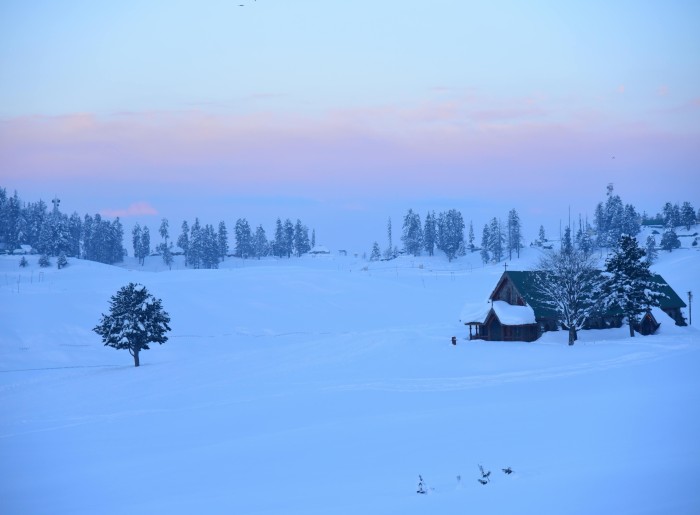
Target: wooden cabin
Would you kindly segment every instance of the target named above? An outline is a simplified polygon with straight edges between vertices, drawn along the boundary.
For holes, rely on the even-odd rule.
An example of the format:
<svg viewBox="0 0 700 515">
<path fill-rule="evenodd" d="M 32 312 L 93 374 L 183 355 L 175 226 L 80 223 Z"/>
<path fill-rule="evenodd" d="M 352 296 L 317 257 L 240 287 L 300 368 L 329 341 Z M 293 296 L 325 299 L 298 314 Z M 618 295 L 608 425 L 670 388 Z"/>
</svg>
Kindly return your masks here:
<svg viewBox="0 0 700 515">
<path fill-rule="evenodd" d="M 556 314 L 549 306 L 535 285 L 541 272 L 535 271 L 507 271 L 502 274 L 486 303 L 465 306 L 460 318 L 463 323 L 469 327 L 470 339 L 480 339 L 492 341 L 534 341 L 547 331 L 557 331 L 560 327 Z M 654 279 L 659 285 L 661 290 L 666 296 L 660 303 L 660 309 L 675 321 L 676 325 L 686 325 L 681 311 L 686 305 L 660 275 L 654 275 Z M 620 327 L 623 321 L 623 314 L 618 310 L 612 309 L 601 313 L 587 321 L 586 329 Z M 636 326 L 637 331 L 643 334 L 653 334 L 661 323 L 648 311 Z"/>
</svg>

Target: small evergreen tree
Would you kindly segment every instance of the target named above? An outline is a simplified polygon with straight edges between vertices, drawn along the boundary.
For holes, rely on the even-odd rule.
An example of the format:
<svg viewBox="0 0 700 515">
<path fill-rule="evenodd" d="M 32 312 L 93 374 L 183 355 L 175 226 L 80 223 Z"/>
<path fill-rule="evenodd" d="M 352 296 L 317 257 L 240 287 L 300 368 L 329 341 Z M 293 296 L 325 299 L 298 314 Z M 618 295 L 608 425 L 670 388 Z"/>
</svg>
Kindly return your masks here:
<svg viewBox="0 0 700 515">
<path fill-rule="evenodd" d="M 119 349 L 127 349 L 134 359 L 135 368 L 140 365 L 139 354 L 142 350 L 148 350 L 150 343 L 165 343 L 168 339 L 166 335 L 169 330 L 170 316 L 163 310 L 161 300 L 152 296 L 142 284 L 130 283 L 118 291 L 110 300 L 110 311 L 108 315 L 103 314 L 99 324 L 92 330 L 102 337 L 104 345 Z"/>
<path fill-rule="evenodd" d="M 645 251 L 646 249 L 646 260 L 651 266 L 658 256 L 658 252 L 656 248 L 656 241 L 654 235 L 649 235 L 646 240 Z"/>
<path fill-rule="evenodd" d="M 310 243 L 312 250 L 316 245 L 316 236 L 315 229 L 312 230 L 311 239 L 311 243 Z"/>
<path fill-rule="evenodd" d="M 302 224 L 301 220 L 297 219 L 294 228 L 294 234 L 293 238 L 294 248 L 294 253 L 298 258 L 312 250 L 311 249 L 308 232 L 308 227 Z"/>
<path fill-rule="evenodd" d="M 27 267 L 29 263 L 25 256 L 22 256 L 19 263 L 19 266 L 23 268 Z"/>
<path fill-rule="evenodd" d="M 145 263 L 145 257 L 149 256 L 151 251 L 150 246 L 150 234 L 149 227 L 145 226 L 142 233 L 141 238 L 141 242 L 139 250 L 140 252 L 140 256 L 142 267 Z"/>
<path fill-rule="evenodd" d="M 547 241 L 544 228 L 542 224 L 539 229 L 538 238 L 538 245 L 541 246 Z"/>
<path fill-rule="evenodd" d="M 370 257 L 370 261 L 376 261 L 380 260 L 381 256 L 381 253 L 378 242 L 375 241 L 373 245 L 373 246 Z"/>
<path fill-rule="evenodd" d="M 503 257 L 503 250 L 504 236 L 501 227 L 500 221 L 495 217 L 494 217 L 491 222 L 489 230 L 489 237 L 488 248 L 491 254 L 492 259 L 497 263 L 500 262 Z"/>
<path fill-rule="evenodd" d="M 68 261 L 65 253 L 61 252 L 57 260 L 57 268 L 60 269 L 64 268 L 68 265 Z"/>
<path fill-rule="evenodd" d="M 660 247 L 664 250 L 670 252 L 674 249 L 680 248 L 681 243 L 674 229 L 672 228 L 667 228 L 664 233 L 661 240 Z"/>
<path fill-rule="evenodd" d="M 43 268 L 50 267 L 51 265 L 50 260 L 47 254 L 42 254 L 39 259 L 38 262 L 39 266 Z"/>
<path fill-rule="evenodd" d="M 388 246 L 385 252 L 385 257 L 388 259 L 395 257 L 397 255 L 394 251 L 392 239 L 392 226 L 391 217 L 388 217 L 387 228 Z"/>
<path fill-rule="evenodd" d="M 254 253 L 253 248 L 253 237 L 249 223 L 244 217 L 236 221 L 235 228 L 235 256 L 241 258 L 245 259 Z"/>
</svg>

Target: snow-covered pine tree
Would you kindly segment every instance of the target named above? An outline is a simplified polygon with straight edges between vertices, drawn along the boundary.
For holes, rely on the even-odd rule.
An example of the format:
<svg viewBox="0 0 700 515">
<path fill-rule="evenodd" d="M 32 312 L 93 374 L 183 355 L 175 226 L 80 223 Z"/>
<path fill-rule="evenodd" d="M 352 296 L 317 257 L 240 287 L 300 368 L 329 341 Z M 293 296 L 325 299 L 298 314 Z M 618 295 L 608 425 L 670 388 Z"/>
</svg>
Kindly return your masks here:
<svg viewBox="0 0 700 515">
<path fill-rule="evenodd" d="M 509 259 L 512 259 L 512 251 L 515 250 L 518 258 L 519 258 L 519 252 L 522 245 L 521 224 L 519 216 L 516 210 L 512 209 L 508 215 L 508 243 Z"/>
<path fill-rule="evenodd" d="M 397 256 L 395 255 L 392 239 L 392 224 L 391 217 L 389 217 L 387 223 L 387 228 L 388 246 L 385 252 L 385 258 L 390 259 Z"/>
<path fill-rule="evenodd" d="M 187 267 L 189 263 L 189 258 L 188 260 L 189 252 L 189 227 L 186 219 L 182 224 L 181 229 L 181 233 L 177 240 L 177 244 L 182 250 L 184 254 L 185 258 L 185 267 Z"/>
<path fill-rule="evenodd" d="M 262 225 L 258 225 L 255 232 L 253 250 L 253 254 L 258 260 L 268 255 L 269 247 L 265 231 Z"/>
<path fill-rule="evenodd" d="M 284 240 L 284 228 L 281 219 L 278 217 L 276 221 L 275 232 L 275 236 L 273 241 L 271 242 L 272 252 L 273 256 L 282 257 L 285 255 Z"/>
<path fill-rule="evenodd" d="M 441 249 L 446 255 L 451 262 L 456 256 L 460 246 L 464 240 L 464 228 L 465 226 L 461 212 L 455 209 L 451 209 L 446 212 L 439 213 L 438 222 L 438 241 Z"/>
<path fill-rule="evenodd" d="M 654 235 L 649 234 L 647 238 L 645 246 L 646 254 L 646 259 L 651 266 L 658 256 L 658 252 L 656 248 L 656 241 Z"/>
<path fill-rule="evenodd" d="M 469 225 L 468 240 L 468 247 L 470 251 L 470 252 L 474 252 L 475 248 L 475 235 L 472 221 L 471 220 Z"/>
<path fill-rule="evenodd" d="M 138 259 L 140 264 L 140 251 L 142 239 L 142 230 L 140 225 L 137 221 L 132 229 L 132 239 L 133 253 L 134 257 Z"/>
<path fill-rule="evenodd" d="M 380 248 L 378 242 L 374 241 L 370 257 L 370 261 L 377 261 L 381 259 L 381 253 Z"/>
<path fill-rule="evenodd" d="M 696 224 L 696 218 L 695 211 L 690 202 L 686 201 L 682 205 L 680 211 L 680 223 L 689 231 L 692 226 Z"/>
<path fill-rule="evenodd" d="M 214 229 L 213 225 L 209 224 L 206 224 L 202 233 L 202 267 L 208 269 L 217 269 L 218 267 L 220 256 L 217 234 Z"/>
<path fill-rule="evenodd" d="M 311 248 L 314 248 L 316 245 L 316 236 L 315 229 L 312 229 L 311 240 Z"/>
<path fill-rule="evenodd" d="M 50 260 L 48 255 L 46 254 L 42 254 L 39 259 L 38 263 L 40 267 L 45 268 L 51 266 Z"/>
<path fill-rule="evenodd" d="M 541 259 L 536 269 L 535 280 L 535 288 L 542 296 L 547 307 L 556 313 L 558 322 L 569 331 L 568 344 L 572 346 L 577 339 L 577 332 L 583 328 L 588 320 L 596 311 L 601 299 L 602 277 L 596 266 L 596 261 L 588 254 L 579 249 L 568 248 L 563 245 L 561 251 L 549 253 Z"/>
<path fill-rule="evenodd" d="M 680 248 L 681 243 L 673 227 L 668 227 L 664 232 L 660 244 L 661 249 L 671 252 L 674 249 Z"/>
<path fill-rule="evenodd" d="M 139 250 L 140 253 L 139 256 L 140 257 L 142 266 L 145 264 L 145 258 L 150 255 L 151 250 L 150 247 L 150 232 L 148 227 L 144 225 L 143 231 L 141 237 L 141 244 Z"/>
<path fill-rule="evenodd" d="M 499 263 L 503 257 L 503 250 L 504 236 L 501 227 L 500 221 L 495 217 L 494 217 L 491 222 L 489 229 L 489 237 L 488 248 L 494 262 Z"/>
<path fill-rule="evenodd" d="M 539 229 L 538 238 L 538 246 L 541 246 L 547 241 L 544 228 L 542 224 Z"/>
<path fill-rule="evenodd" d="M 489 262 L 491 257 L 489 251 L 490 232 L 488 224 L 485 224 L 482 232 L 481 249 L 480 253 L 483 263 L 486 264 Z"/>
<path fill-rule="evenodd" d="M 60 269 L 64 268 L 68 265 L 68 261 L 65 253 L 61 252 L 58 257 L 57 262 L 57 268 Z"/>
<path fill-rule="evenodd" d="M 245 259 L 253 254 L 253 238 L 250 226 L 248 222 L 245 218 L 241 218 L 236 221 L 235 228 L 235 249 L 234 256 Z"/>
<path fill-rule="evenodd" d="M 287 258 L 291 258 L 294 251 L 294 225 L 288 217 L 284 222 L 284 254 Z"/>
<path fill-rule="evenodd" d="M 187 260 L 193 268 L 198 269 L 201 267 L 201 263 L 203 250 L 203 239 L 202 228 L 198 218 L 196 218 L 190 229 L 189 245 L 188 252 L 188 258 Z"/>
<path fill-rule="evenodd" d="M 25 256 L 22 256 L 19 263 L 19 266 L 23 268 L 27 267 L 29 263 Z"/>
<path fill-rule="evenodd" d="M 294 228 L 294 253 L 298 258 L 309 252 L 311 248 L 308 231 L 308 227 L 303 224 L 300 219 L 297 219 Z"/>
<path fill-rule="evenodd" d="M 110 311 L 108 315 L 103 314 L 99 324 L 92 330 L 102 337 L 104 345 L 119 349 L 127 349 L 134 358 L 135 367 L 140 366 L 139 353 L 143 350 L 148 350 L 150 343 L 165 343 L 168 339 L 166 335 L 169 330 L 170 316 L 162 309 L 162 301 L 149 293 L 145 286 L 135 283 L 129 283 L 118 291 L 110 300 Z"/>
<path fill-rule="evenodd" d="M 80 257 L 82 226 L 82 219 L 75 211 L 70 217 L 68 221 L 68 231 L 70 239 L 70 249 L 68 253 L 71 257 Z"/>
<path fill-rule="evenodd" d="M 607 307 L 617 306 L 627 318 L 629 324 L 630 336 L 634 338 L 634 327 L 637 322 L 637 316 L 654 306 L 658 306 L 660 301 L 665 295 L 659 291 L 658 283 L 653 280 L 649 267 L 649 263 L 644 259 L 646 252 L 640 248 L 636 239 L 628 235 L 622 235 L 613 253 L 606 261 L 606 271 L 609 275 L 604 282 L 603 289 L 605 296 L 605 303 Z"/>
<path fill-rule="evenodd" d="M 401 239 L 404 245 L 405 251 L 419 257 L 423 243 L 423 238 L 419 214 L 412 211 L 410 208 L 404 218 Z"/>
<path fill-rule="evenodd" d="M 219 254 L 220 261 L 224 261 L 229 252 L 228 235 L 226 225 L 224 221 L 220 221 L 218 227 L 217 235 Z M 252 253 L 252 247 L 251 250 Z"/>
<path fill-rule="evenodd" d="M 433 256 L 436 242 L 436 224 L 435 213 L 428 212 L 426 216 L 424 226 L 423 233 L 424 247 L 427 252 L 429 256 Z"/>
<path fill-rule="evenodd" d="M 561 244 L 561 252 L 567 254 L 571 254 L 573 251 L 573 245 L 571 237 L 571 229 L 567 226 L 565 229 L 564 235 Z"/>
<path fill-rule="evenodd" d="M 168 246 L 169 232 L 169 223 L 167 219 L 166 218 L 162 218 L 160 227 L 159 228 L 159 233 L 163 241 L 163 243 L 166 247 Z"/>
</svg>

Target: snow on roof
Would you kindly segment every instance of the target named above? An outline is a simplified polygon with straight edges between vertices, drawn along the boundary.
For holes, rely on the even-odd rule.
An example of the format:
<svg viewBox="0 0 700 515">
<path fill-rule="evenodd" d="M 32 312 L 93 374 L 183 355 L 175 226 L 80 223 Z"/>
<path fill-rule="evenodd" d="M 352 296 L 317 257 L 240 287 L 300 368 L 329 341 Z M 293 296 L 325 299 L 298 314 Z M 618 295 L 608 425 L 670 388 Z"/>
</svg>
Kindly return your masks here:
<svg viewBox="0 0 700 515">
<path fill-rule="evenodd" d="M 463 308 L 460 315 L 460 320 L 465 324 L 470 323 L 483 323 L 491 309 L 491 303 L 488 301 L 477 303 L 468 303 Z"/>
<path fill-rule="evenodd" d="M 517 325 L 534 324 L 536 323 L 534 311 L 530 306 L 511 305 L 504 301 L 493 301 L 493 308 L 495 313 L 502 324 L 507 325 Z"/>
<path fill-rule="evenodd" d="M 463 323 L 484 323 L 488 315 L 492 309 L 502 324 L 507 325 L 523 325 L 536 323 L 534 310 L 529 306 L 511 305 L 504 301 L 493 301 L 493 303 L 468 304 L 463 308 L 460 319 Z"/>
<path fill-rule="evenodd" d="M 308 252 L 311 254 L 329 254 L 330 252 L 328 248 L 324 246 L 320 245 L 318 245 L 314 247 Z"/>
</svg>

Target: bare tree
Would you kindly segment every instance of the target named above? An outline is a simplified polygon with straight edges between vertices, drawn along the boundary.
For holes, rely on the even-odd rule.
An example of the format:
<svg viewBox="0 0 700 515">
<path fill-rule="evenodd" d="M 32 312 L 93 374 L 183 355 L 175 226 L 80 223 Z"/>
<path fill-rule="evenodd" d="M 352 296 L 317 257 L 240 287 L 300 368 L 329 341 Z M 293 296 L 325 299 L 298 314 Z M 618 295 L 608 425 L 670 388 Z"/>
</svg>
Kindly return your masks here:
<svg viewBox="0 0 700 515">
<path fill-rule="evenodd" d="M 569 331 L 568 343 L 572 346 L 577 339 L 577 331 L 583 328 L 588 320 L 595 312 L 600 299 L 603 279 L 602 274 L 597 270 L 595 258 L 580 250 L 569 249 L 552 252 L 542 258 L 536 269 L 535 289 L 542 295 L 545 305 L 555 313 L 561 325 Z"/>
</svg>

